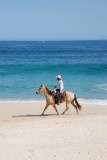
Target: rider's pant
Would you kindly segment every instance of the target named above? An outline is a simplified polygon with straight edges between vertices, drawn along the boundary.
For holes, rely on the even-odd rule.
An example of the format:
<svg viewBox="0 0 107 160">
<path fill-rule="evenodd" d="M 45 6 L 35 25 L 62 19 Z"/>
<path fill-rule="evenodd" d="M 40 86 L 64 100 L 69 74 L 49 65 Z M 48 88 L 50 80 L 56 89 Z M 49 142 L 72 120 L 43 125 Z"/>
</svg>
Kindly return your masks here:
<svg viewBox="0 0 107 160">
<path fill-rule="evenodd" d="M 57 103 L 60 103 L 60 89 L 56 89 L 56 95 Z"/>
</svg>

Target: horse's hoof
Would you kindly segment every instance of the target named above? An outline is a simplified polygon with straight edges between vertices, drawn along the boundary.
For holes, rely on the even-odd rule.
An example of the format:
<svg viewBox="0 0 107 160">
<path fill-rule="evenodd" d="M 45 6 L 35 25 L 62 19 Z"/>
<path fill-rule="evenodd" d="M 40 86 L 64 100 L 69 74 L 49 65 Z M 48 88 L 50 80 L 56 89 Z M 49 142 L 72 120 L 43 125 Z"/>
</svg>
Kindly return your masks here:
<svg viewBox="0 0 107 160">
<path fill-rule="evenodd" d="M 44 114 L 41 114 L 42 117 Z"/>
<path fill-rule="evenodd" d="M 63 113 L 60 115 L 64 115 L 64 111 Z"/>
</svg>

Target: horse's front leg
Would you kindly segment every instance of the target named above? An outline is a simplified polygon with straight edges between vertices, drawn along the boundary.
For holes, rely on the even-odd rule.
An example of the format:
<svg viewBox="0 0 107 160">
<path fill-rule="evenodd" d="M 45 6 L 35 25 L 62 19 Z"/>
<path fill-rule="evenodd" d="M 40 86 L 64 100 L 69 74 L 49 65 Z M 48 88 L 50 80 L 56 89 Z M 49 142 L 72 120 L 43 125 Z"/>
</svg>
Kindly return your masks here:
<svg viewBox="0 0 107 160">
<path fill-rule="evenodd" d="M 57 109 L 55 104 L 52 105 L 55 110 L 57 113 L 58 116 L 59 114 L 59 113 Z"/>
<path fill-rule="evenodd" d="M 61 114 L 65 114 L 65 113 L 69 108 L 69 104 L 70 103 L 66 102 L 66 108 L 64 112 Z"/>
<path fill-rule="evenodd" d="M 48 104 L 47 103 L 42 113 L 43 116 L 44 114 L 44 113 L 48 107 L 50 105 Z"/>
</svg>

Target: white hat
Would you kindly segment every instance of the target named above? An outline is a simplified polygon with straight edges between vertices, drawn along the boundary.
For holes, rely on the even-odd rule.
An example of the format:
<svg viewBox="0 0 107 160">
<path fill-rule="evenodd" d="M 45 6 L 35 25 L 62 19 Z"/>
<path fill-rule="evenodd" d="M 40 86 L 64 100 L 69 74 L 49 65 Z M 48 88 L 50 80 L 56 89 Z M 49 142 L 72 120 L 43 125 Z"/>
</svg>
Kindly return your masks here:
<svg viewBox="0 0 107 160">
<path fill-rule="evenodd" d="M 62 79 L 61 75 L 57 75 L 56 78 L 61 79 Z"/>
</svg>

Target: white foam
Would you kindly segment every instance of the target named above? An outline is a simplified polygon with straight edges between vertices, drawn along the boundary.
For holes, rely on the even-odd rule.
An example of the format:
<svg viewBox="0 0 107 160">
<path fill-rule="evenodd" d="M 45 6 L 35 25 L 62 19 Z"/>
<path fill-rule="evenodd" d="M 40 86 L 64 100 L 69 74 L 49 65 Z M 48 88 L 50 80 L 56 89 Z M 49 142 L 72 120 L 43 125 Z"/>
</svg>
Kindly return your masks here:
<svg viewBox="0 0 107 160">
<path fill-rule="evenodd" d="M 102 90 L 107 91 L 107 84 L 98 84 L 95 86 Z"/>
<path fill-rule="evenodd" d="M 2 99 L 1 98 L 0 103 L 13 103 L 11 102 L 18 103 L 27 103 L 25 102 L 30 103 L 41 102 L 45 102 L 45 100 L 11 100 L 5 99 L 7 100 Z"/>
<path fill-rule="evenodd" d="M 107 105 L 107 99 L 102 100 L 98 99 L 88 99 L 78 98 L 78 102 L 82 104 L 94 104 L 98 105 L 96 104 L 101 105 Z M 1 103 L 14 103 L 12 102 L 17 103 L 34 103 L 38 102 L 39 103 L 43 102 L 44 104 L 45 100 L 46 99 L 34 100 L 10 100 L 6 99 L 8 100 L 1 99 L 0 102 Z"/>
<path fill-rule="evenodd" d="M 103 105 L 107 105 L 107 99 L 102 100 L 96 99 L 86 99 L 80 98 L 77 100 L 81 103 L 86 104 L 94 104 Z"/>
</svg>

